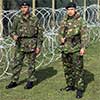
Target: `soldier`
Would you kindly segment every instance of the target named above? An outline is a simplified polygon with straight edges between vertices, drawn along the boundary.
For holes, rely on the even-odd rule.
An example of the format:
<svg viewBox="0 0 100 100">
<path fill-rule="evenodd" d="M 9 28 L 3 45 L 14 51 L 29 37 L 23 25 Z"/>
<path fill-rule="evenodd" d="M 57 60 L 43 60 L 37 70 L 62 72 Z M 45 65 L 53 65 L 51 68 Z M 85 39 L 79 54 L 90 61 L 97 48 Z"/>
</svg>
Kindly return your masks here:
<svg viewBox="0 0 100 100">
<path fill-rule="evenodd" d="M 85 22 L 83 20 L 77 12 L 76 9 L 76 4 L 72 2 L 70 2 L 66 7 L 67 13 L 64 17 L 62 21 L 61 22 L 60 35 L 60 41 L 62 45 L 62 58 L 64 69 L 64 73 L 67 85 L 67 87 L 65 87 L 66 92 L 67 91 L 74 90 L 76 89 L 77 90 L 76 94 L 76 98 L 81 98 L 83 95 L 84 90 L 84 86 L 83 73 L 84 75 L 83 66 L 83 56 L 85 52 L 86 41 L 87 37 L 86 32 L 85 30 L 87 29 L 86 26 Z"/>
<path fill-rule="evenodd" d="M 16 50 L 15 54 L 14 67 L 12 69 L 13 73 L 12 77 L 12 81 L 6 86 L 7 89 L 15 87 L 18 85 L 18 81 L 20 73 L 22 69 L 22 64 L 23 60 L 25 57 L 25 55 L 28 59 L 28 67 L 29 65 L 28 72 L 28 76 L 27 83 L 24 88 L 26 89 L 30 89 L 35 85 L 37 84 L 37 78 L 35 76 L 35 60 L 36 56 L 40 51 L 43 39 L 43 35 L 42 33 L 43 31 L 38 22 L 38 18 L 30 12 L 30 4 L 28 2 L 22 1 L 24 2 L 21 2 L 20 6 L 20 10 L 21 10 L 20 14 L 17 15 L 14 19 L 12 27 L 11 36 L 16 42 Z"/>
</svg>

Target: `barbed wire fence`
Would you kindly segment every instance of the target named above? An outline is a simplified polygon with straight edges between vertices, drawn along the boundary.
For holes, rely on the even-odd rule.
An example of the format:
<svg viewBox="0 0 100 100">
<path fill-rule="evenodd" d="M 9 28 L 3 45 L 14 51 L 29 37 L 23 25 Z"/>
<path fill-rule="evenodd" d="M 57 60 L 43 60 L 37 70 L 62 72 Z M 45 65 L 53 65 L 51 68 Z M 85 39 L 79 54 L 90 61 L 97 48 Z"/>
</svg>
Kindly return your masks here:
<svg viewBox="0 0 100 100">
<path fill-rule="evenodd" d="M 39 17 L 39 21 L 42 23 L 44 30 L 43 34 L 45 39 L 43 43 L 42 51 L 41 52 L 38 56 L 36 62 L 37 67 L 35 68 L 39 68 L 41 66 L 46 66 L 52 62 L 53 62 L 59 59 L 60 57 L 60 53 L 57 53 L 60 51 L 60 47 L 58 39 L 58 35 L 60 26 L 60 22 L 65 14 L 66 14 L 66 10 L 64 8 L 56 9 L 54 13 L 54 17 L 53 18 L 52 9 L 50 8 L 40 8 L 42 7 L 35 9 L 36 17 L 37 15 Z M 2 38 L 3 33 L 1 31 L 0 33 L 0 80 L 8 77 L 12 75 L 8 68 L 10 68 L 12 63 L 13 63 L 14 52 L 15 46 L 15 42 L 9 37 L 11 36 L 7 36 L 4 38 Z M 97 16 L 98 12 L 98 5 L 91 5 L 87 7 L 85 11 L 86 15 L 86 20 L 88 28 L 88 32 L 87 34 L 89 38 L 89 44 L 91 44 L 97 41 L 100 41 L 100 32 L 99 34 L 100 26 L 100 21 Z M 0 14 L 3 16 L 1 20 L 0 18 L 0 21 L 3 21 L 5 18 L 7 21 L 6 25 L 8 29 L 8 33 L 11 29 L 12 24 L 12 20 L 18 13 L 19 15 L 19 11 L 10 10 L 8 11 L 4 11 Z M 81 16 L 83 17 L 84 15 L 83 7 L 78 7 L 77 9 Z M 1 28 L 3 26 L 1 25 L 0 25 Z"/>
</svg>

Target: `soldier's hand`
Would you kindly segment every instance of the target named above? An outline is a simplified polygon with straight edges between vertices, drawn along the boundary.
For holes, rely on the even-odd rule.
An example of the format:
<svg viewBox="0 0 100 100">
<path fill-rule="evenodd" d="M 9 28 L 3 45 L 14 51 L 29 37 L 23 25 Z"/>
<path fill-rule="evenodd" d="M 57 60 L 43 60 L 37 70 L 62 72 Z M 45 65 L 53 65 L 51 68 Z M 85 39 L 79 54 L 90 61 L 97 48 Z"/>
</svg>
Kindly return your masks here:
<svg viewBox="0 0 100 100">
<path fill-rule="evenodd" d="M 35 53 L 38 55 L 40 53 L 40 49 L 38 48 L 36 48 Z"/>
<path fill-rule="evenodd" d="M 83 48 L 81 48 L 80 53 L 80 54 L 82 57 L 85 53 L 85 49 Z"/>
<path fill-rule="evenodd" d="M 64 44 L 65 40 L 65 38 L 60 38 L 61 45 L 62 44 Z"/>
<path fill-rule="evenodd" d="M 16 41 L 18 38 L 18 36 L 17 35 L 13 35 L 13 39 Z"/>
</svg>

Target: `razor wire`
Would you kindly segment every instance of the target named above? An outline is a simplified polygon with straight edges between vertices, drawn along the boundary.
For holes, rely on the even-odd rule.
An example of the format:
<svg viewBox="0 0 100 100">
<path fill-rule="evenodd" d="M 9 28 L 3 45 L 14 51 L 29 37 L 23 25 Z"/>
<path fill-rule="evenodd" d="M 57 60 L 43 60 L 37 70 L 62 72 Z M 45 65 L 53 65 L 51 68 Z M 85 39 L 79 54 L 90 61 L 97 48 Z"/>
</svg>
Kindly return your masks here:
<svg viewBox="0 0 100 100">
<path fill-rule="evenodd" d="M 60 48 L 60 47 L 58 39 L 58 35 L 60 26 L 60 22 L 65 14 L 66 14 L 66 9 L 64 8 L 56 9 L 54 13 L 52 13 L 52 9 L 50 8 L 40 8 L 42 7 L 35 9 L 35 15 L 39 17 L 39 21 L 42 23 L 44 30 L 43 34 L 44 38 L 43 46 L 41 51 L 39 55 L 37 56 L 36 63 L 37 67 L 35 68 L 39 68 L 41 66 L 46 66 L 52 62 L 53 62 L 59 59 L 60 57 L 60 52 L 59 54 Z M 12 74 L 9 72 L 11 64 L 12 64 L 14 55 L 15 43 L 10 37 L 11 36 L 2 37 L 3 33 L 1 30 L 0 35 L 0 79 L 8 77 L 8 76 Z M 85 13 L 86 14 L 85 19 L 87 23 L 88 29 L 89 42 L 92 43 L 100 40 L 100 32 L 99 34 L 100 26 L 100 19 L 98 17 L 99 9 L 98 5 L 91 5 L 86 8 Z M 10 11 L 3 11 L 0 15 L 1 17 L 2 15 L 2 19 L 0 19 L 0 22 L 2 22 L 5 18 L 7 21 L 6 25 L 7 23 L 8 33 L 10 30 L 12 25 L 12 21 L 14 17 L 18 14 L 19 14 L 20 11 L 8 10 Z M 77 10 L 83 18 L 84 13 L 83 8 L 84 7 L 77 7 Z M 2 28 L 2 26 L 0 23 L 0 28 Z"/>
</svg>

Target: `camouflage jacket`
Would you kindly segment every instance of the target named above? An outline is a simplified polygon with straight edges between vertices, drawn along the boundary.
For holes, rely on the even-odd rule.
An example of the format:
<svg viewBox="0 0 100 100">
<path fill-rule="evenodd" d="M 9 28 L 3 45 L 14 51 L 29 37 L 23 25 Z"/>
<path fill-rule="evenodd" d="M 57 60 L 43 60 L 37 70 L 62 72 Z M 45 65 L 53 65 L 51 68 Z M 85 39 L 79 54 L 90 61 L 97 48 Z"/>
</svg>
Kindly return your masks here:
<svg viewBox="0 0 100 100">
<path fill-rule="evenodd" d="M 38 18 L 37 17 L 32 15 L 31 13 L 29 16 L 30 17 L 27 17 L 23 15 L 22 14 L 21 12 L 19 15 L 18 15 L 14 18 L 11 32 L 11 36 L 16 35 L 18 36 L 18 40 L 16 42 L 16 46 L 19 50 L 28 52 L 33 51 L 36 47 L 41 48 L 42 43 L 43 39 L 43 35 L 42 32 L 43 34 L 43 29 L 38 22 Z"/>
<path fill-rule="evenodd" d="M 74 52 L 78 51 L 82 48 L 85 48 L 87 38 L 86 31 L 87 29 L 85 21 L 81 18 L 79 14 L 76 13 L 73 17 L 69 17 L 68 15 L 65 16 L 61 22 L 60 33 L 59 31 L 60 37 L 61 37 L 65 38 L 65 42 L 63 46 L 61 47 L 63 47 L 62 50 L 67 53 L 70 52 Z"/>
</svg>

